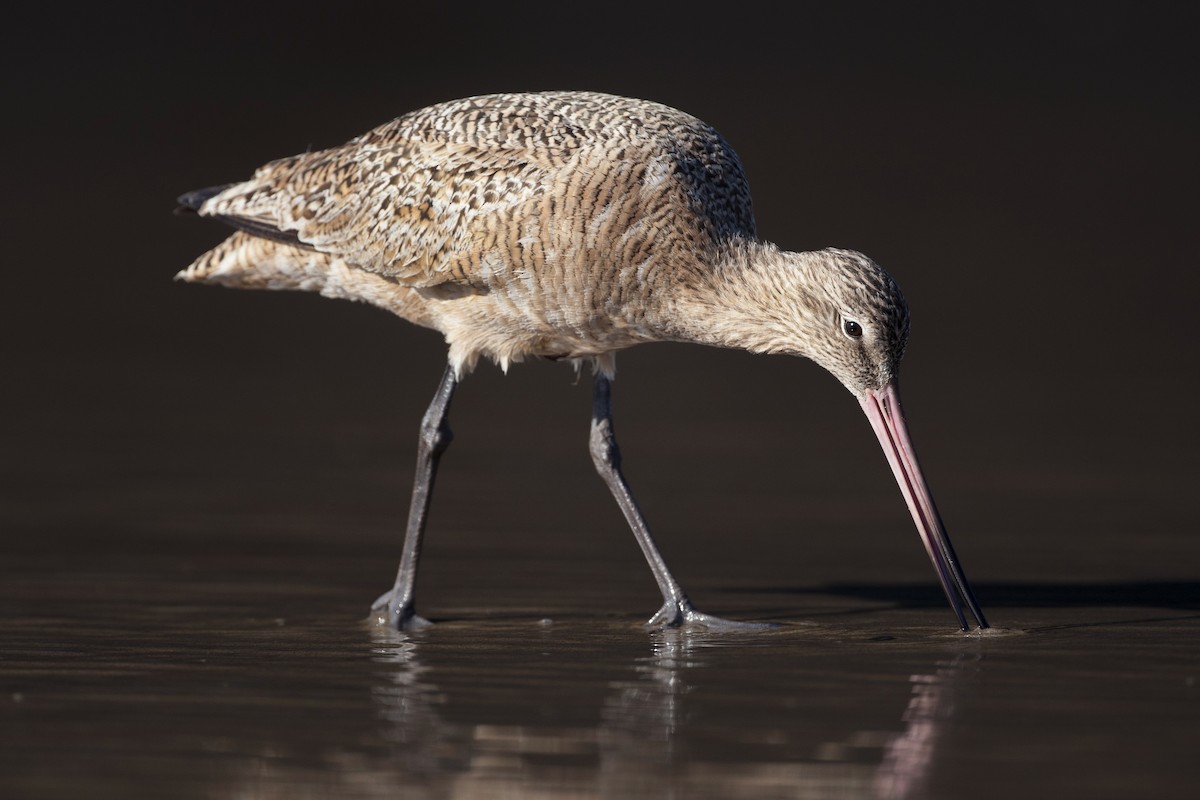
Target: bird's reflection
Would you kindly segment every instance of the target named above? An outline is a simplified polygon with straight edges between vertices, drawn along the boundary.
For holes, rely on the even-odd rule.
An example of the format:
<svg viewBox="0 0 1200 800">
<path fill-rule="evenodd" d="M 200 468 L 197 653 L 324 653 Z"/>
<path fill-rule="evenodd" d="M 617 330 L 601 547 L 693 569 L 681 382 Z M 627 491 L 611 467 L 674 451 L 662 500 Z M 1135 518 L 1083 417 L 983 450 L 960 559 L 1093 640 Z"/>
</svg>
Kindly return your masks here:
<svg viewBox="0 0 1200 800">
<path fill-rule="evenodd" d="M 385 724 L 381 727 L 381 738 L 390 743 L 403 771 L 415 778 L 433 777 L 442 769 L 438 756 L 444 752 L 443 742 L 447 729 L 436 709 L 445 700 L 428 679 L 429 668 L 421 663 L 418 643 L 405 634 L 379 628 L 374 631 L 373 660 L 390 667 L 372 688 L 372 700 Z"/>
<path fill-rule="evenodd" d="M 612 676 L 571 695 L 571 702 L 596 697 L 595 724 L 542 724 L 527 716 L 518 723 L 498 725 L 470 703 L 474 693 L 487 687 L 462 685 L 451 662 L 444 675 L 439 669 L 441 645 L 426 656 L 427 639 L 392 633 L 374 633 L 373 660 L 383 668 L 371 695 L 393 758 L 376 776 L 395 788 L 423 786 L 427 795 L 440 797 L 523 796 L 564 793 L 580 797 L 700 797 L 759 796 L 854 797 L 894 800 L 922 796 L 947 728 L 953 724 L 954 700 L 968 666 L 979 661 L 961 653 L 908 676 L 907 699 L 895 694 L 892 721 L 881 715 L 874 730 L 847 727 L 800 673 L 792 686 L 781 685 L 775 672 L 769 691 L 796 695 L 776 708 L 755 694 L 766 687 L 729 685 L 730 670 L 765 651 L 764 647 L 690 631 L 669 630 L 650 635 L 648 652 L 611 665 Z M 538 643 L 513 643 L 514 661 L 497 665 L 493 676 L 499 685 L 517 681 L 522 662 L 555 646 L 553 635 Z M 852 701 L 847 717 L 861 721 L 863 702 L 882 705 L 875 695 Z M 737 718 L 736 695 L 757 703 L 754 716 Z"/>
<path fill-rule="evenodd" d="M 697 666 L 694 637 L 686 631 L 668 629 L 651 635 L 651 655 L 637 659 L 628 679 L 612 682 L 611 692 L 605 700 L 598 732 L 599 758 L 598 797 L 671 796 L 676 780 L 674 767 L 679 759 L 675 745 L 685 696 L 689 690 L 686 679 L 689 670 Z"/>
<path fill-rule="evenodd" d="M 651 641 L 651 655 L 636 660 L 628 680 L 616 681 L 611 684 L 612 693 L 605 702 L 602 714 L 602 728 L 614 739 L 617 732 L 626 731 L 633 735 L 650 731 L 657 735 L 650 738 L 669 741 L 676 731 L 681 698 L 688 690 L 685 679 L 688 669 L 697 665 L 694 655 L 694 642 L 690 635 L 682 631 L 670 629 L 653 635 Z"/>
<path fill-rule="evenodd" d="M 876 771 L 874 785 L 876 796 L 887 800 L 914 797 L 923 792 L 939 741 L 952 716 L 954 708 L 954 695 L 964 670 L 964 656 L 960 655 L 954 659 L 939 661 L 934 671 L 911 675 L 912 695 L 902 717 L 904 731 L 890 740 L 886 745 L 883 759 Z"/>
</svg>

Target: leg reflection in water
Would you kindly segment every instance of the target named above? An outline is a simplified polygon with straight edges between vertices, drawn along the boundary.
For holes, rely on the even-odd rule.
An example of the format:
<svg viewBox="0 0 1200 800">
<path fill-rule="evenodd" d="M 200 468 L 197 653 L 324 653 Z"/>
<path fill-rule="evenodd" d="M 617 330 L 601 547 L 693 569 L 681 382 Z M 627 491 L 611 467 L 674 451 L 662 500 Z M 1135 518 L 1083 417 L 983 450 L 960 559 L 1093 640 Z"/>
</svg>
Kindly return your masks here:
<svg viewBox="0 0 1200 800">
<path fill-rule="evenodd" d="M 797 633 L 747 638 L 676 629 L 630 635 L 624 628 L 513 625 L 459 629 L 447 625 L 436 631 L 411 634 L 382 631 L 373 639 L 372 658 L 380 668 L 372 694 L 387 757 L 358 777 L 379 789 L 401 790 L 418 797 L 570 796 L 579 798 L 710 797 L 843 797 L 900 800 L 924 796 L 944 758 L 938 747 L 957 722 L 953 717 L 965 676 L 978 672 L 979 657 L 967 653 L 930 663 L 907 647 L 892 651 Z"/>
<path fill-rule="evenodd" d="M 390 755 L 374 779 L 395 788 L 419 786 L 430 789 L 446 783 L 451 775 L 469 770 L 470 746 L 461 727 L 448 725 L 437 712 L 445 699 L 429 680 L 430 668 L 423 664 L 419 655 L 420 645 L 412 635 L 381 626 L 373 626 L 371 630 L 373 642 L 372 660 L 386 667 L 372 689 L 373 703 L 384 723 L 380 732 Z"/>
<path fill-rule="evenodd" d="M 651 638 L 652 655 L 637 659 L 628 680 L 614 682 L 601 714 L 598 740 L 600 761 L 598 795 L 605 798 L 653 796 L 664 797 L 677 782 L 676 771 L 686 757 L 676 753 L 676 735 L 682 719 L 683 696 L 688 692 L 686 672 L 699 664 L 695 657 L 695 640 L 704 633 L 685 629 L 669 628 L 654 633 Z"/>
</svg>

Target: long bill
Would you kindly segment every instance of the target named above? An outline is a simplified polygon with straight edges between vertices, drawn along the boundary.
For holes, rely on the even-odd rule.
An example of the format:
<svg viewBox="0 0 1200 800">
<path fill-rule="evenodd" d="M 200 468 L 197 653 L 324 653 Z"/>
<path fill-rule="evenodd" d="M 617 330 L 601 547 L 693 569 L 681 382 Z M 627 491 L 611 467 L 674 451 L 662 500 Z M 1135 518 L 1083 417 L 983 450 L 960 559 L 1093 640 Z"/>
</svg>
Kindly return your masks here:
<svg viewBox="0 0 1200 800">
<path fill-rule="evenodd" d="M 961 605 L 965 603 L 982 629 L 989 626 L 961 568 L 918 463 L 907 429 L 901 406 L 896 382 L 892 381 L 880 390 L 866 389 L 859 401 L 879 440 L 905 499 L 926 550 L 932 562 L 948 600 L 957 617 L 961 629 L 965 631 L 970 628 Z"/>
</svg>

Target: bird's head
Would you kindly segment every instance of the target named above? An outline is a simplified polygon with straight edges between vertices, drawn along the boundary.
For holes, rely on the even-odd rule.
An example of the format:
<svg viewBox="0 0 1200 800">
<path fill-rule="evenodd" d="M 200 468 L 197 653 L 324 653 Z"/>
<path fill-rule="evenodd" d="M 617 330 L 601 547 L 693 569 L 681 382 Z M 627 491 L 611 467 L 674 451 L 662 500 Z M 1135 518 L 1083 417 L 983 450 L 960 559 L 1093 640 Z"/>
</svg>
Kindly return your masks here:
<svg viewBox="0 0 1200 800">
<path fill-rule="evenodd" d="M 791 279 L 800 283 L 795 294 L 803 308 L 794 318 L 796 354 L 810 358 L 830 372 L 861 400 L 867 390 L 878 391 L 895 381 L 908 338 L 909 314 L 907 305 L 898 285 L 884 269 L 861 253 L 837 248 L 791 255 Z"/>
</svg>

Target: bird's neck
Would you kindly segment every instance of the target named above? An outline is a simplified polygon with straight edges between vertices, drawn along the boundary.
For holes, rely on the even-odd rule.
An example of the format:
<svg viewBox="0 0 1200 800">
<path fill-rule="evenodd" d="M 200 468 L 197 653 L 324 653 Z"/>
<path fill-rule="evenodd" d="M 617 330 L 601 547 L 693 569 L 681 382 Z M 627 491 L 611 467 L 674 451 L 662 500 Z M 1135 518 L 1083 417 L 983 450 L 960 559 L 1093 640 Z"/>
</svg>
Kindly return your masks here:
<svg viewBox="0 0 1200 800">
<path fill-rule="evenodd" d="M 721 250 L 705 263 L 688 265 L 681 269 L 659 302 L 659 327 L 670 340 L 742 349 L 758 353 L 796 352 L 796 330 L 801 321 L 796 317 L 806 306 L 804 281 L 797 282 L 798 266 L 803 265 L 808 254 L 783 251 L 768 242 L 740 241 Z"/>
</svg>

